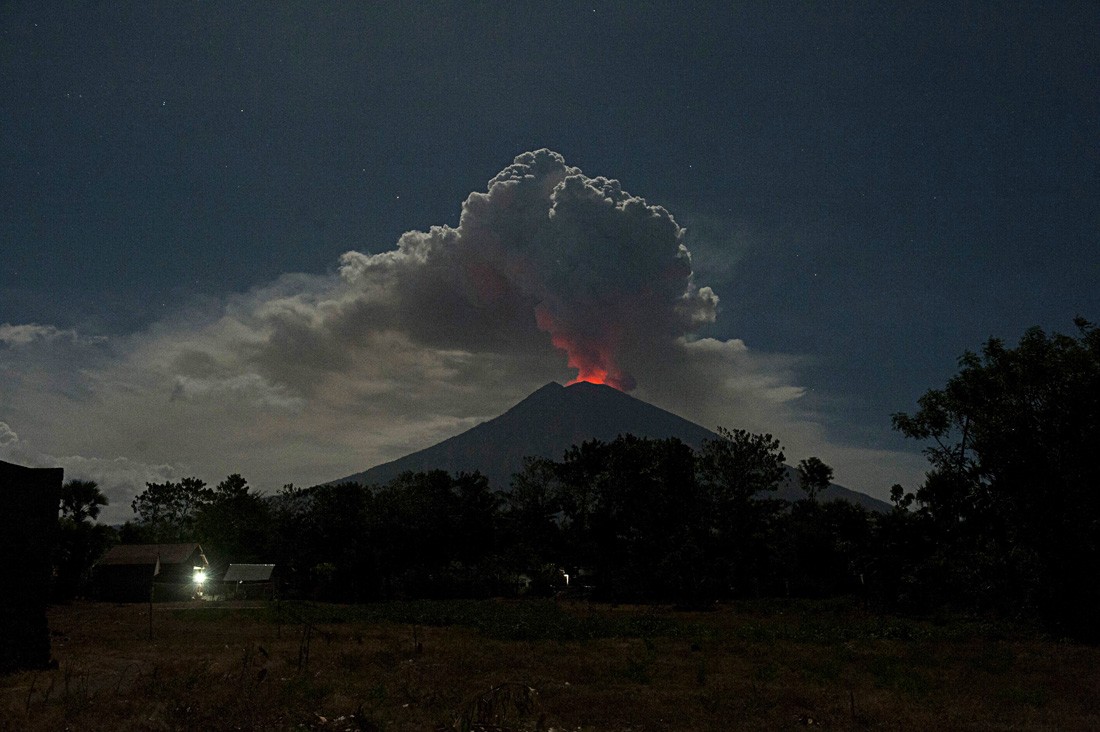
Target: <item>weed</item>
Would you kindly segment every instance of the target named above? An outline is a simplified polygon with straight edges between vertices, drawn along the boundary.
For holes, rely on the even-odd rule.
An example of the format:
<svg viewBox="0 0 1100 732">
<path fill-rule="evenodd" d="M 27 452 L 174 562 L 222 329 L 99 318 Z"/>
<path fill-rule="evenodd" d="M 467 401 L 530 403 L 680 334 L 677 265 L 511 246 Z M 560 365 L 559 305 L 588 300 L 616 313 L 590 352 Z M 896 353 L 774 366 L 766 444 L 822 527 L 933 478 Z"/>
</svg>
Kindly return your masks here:
<svg viewBox="0 0 1100 732">
<path fill-rule="evenodd" d="M 91 695 L 89 691 L 87 674 L 80 670 L 68 665 L 64 670 L 63 677 L 64 691 L 63 698 L 65 719 L 72 719 L 84 713 L 91 701 Z"/>
<path fill-rule="evenodd" d="M 300 671 L 308 667 L 310 650 L 314 626 L 311 622 L 305 622 L 302 626 L 298 649 L 297 668 Z"/>
<path fill-rule="evenodd" d="M 638 659 L 632 657 L 627 659 L 625 667 L 621 672 L 622 676 L 628 680 L 638 684 L 649 684 L 652 680 L 652 675 L 650 670 L 652 665 L 652 659 L 647 657 Z"/>
<path fill-rule="evenodd" d="M 896 656 L 884 656 L 873 659 L 869 669 L 877 687 L 919 696 L 927 694 L 932 685 L 928 677 Z"/>
<path fill-rule="evenodd" d="M 523 684 L 513 683 L 504 683 L 480 694 L 469 702 L 455 720 L 451 728 L 457 732 L 468 732 L 472 730 L 517 730 L 521 729 L 543 730 L 546 716 L 542 709 L 538 693 L 534 688 Z"/>
<path fill-rule="evenodd" d="M 709 715 L 716 715 L 719 711 L 722 702 L 722 698 L 720 693 L 714 690 L 709 690 L 699 694 L 695 698 L 702 709 Z"/>
<path fill-rule="evenodd" d="M 389 651 L 381 650 L 374 653 L 371 657 L 371 663 L 383 671 L 392 671 L 398 666 L 399 660 L 397 655 Z"/>
<path fill-rule="evenodd" d="M 342 651 L 337 654 L 336 661 L 337 667 L 345 671 L 358 672 L 363 668 L 365 661 L 363 654 L 359 651 Z"/>
<path fill-rule="evenodd" d="M 147 641 L 145 608 L 84 603 L 51 609 L 51 626 L 65 631 L 53 650 L 61 665 L 55 671 L 0 676 L 0 730 L 256 729 L 379 730 L 452 728 L 488 728 L 487 711 L 538 699 L 538 714 L 499 725 L 523 731 L 537 728 L 543 714 L 558 729 L 638 729 L 667 726 L 674 708 L 676 729 L 775 729 L 822 722 L 837 728 L 910 729 L 1008 729 L 1038 723 L 1049 729 L 1096 729 L 1095 690 L 1100 684 L 1100 648 L 1053 642 L 980 619 L 946 615 L 930 619 L 870 615 L 859 606 L 798 601 L 746 603 L 702 614 L 657 608 L 544 602 L 434 601 L 344 607 L 285 602 L 282 609 L 243 611 L 226 607 L 158 610 L 156 642 Z M 500 686 L 502 672 L 518 686 L 485 696 Z M 518 687 L 539 689 L 537 699 Z"/>
<path fill-rule="evenodd" d="M 813 658 L 798 668 L 801 678 L 820 687 L 829 686 L 841 677 L 844 667 L 843 663 L 835 657 Z"/>
<path fill-rule="evenodd" d="M 979 655 L 971 660 L 971 665 L 974 669 L 983 671 L 989 674 L 997 676 L 1008 673 L 1013 667 L 1016 658 L 1013 649 L 1002 643 L 984 645 L 981 649 Z"/>
<path fill-rule="evenodd" d="M 752 676 L 755 681 L 765 683 L 771 682 L 777 678 L 779 674 L 779 667 L 772 662 L 768 662 L 763 665 L 757 667 L 753 672 Z"/>
<path fill-rule="evenodd" d="M 1043 689 L 1039 688 L 1026 688 L 1019 686 L 1011 686 L 1000 690 L 998 697 L 1002 700 L 1014 704 L 1018 704 L 1036 708 L 1041 708 L 1047 704 L 1049 693 Z"/>
</svg>

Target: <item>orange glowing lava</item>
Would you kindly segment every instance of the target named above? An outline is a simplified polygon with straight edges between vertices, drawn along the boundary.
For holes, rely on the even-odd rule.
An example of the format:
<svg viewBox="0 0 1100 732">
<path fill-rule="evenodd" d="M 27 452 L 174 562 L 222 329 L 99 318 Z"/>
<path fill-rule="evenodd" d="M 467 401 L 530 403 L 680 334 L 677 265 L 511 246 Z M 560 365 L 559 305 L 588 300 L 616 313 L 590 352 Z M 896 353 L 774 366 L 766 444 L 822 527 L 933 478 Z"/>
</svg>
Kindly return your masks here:
<svg viewBox="0 0 1100 732">
<path fill-rule="evenodd" d="M 582 382 L 607 385 L 624 392 L 632 390 L 635 385 L 634 378 L 620 368 L 615 361 L 613 344 L 615 339 L 611 337 L 596 339 L 569 332 L 544 308 L 540 306 L 535 311 L 537 324 L 540 329 L 550 333 L 552 345 L 566 353 L 568 366 L 577 370 L 577 375 L 566 384 L 571 385 Z"/>
</svg>

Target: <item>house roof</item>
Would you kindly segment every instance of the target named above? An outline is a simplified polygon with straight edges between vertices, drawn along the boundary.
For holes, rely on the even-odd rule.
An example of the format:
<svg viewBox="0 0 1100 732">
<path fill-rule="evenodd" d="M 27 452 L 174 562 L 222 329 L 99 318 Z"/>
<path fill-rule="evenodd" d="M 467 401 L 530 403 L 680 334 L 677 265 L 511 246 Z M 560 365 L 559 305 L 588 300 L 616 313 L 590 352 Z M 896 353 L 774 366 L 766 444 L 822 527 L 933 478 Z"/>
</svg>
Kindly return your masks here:
<svg viewBox="0 0 1100 732">
<path fill-rule="evenodd" d="M 201 545 L 196 543 L 115 545 L 99 561 L 99 565 L 156 565 L 158 561 L 162 565 L 181 564 L 190 560 L 196 550 L 202 555 Z"/>
<path fill-rule="evenodd" d="M 275 564 L 230 564 L 223 579 L 226 582 L 265 582 L 271 580 Z"/>
</svg>

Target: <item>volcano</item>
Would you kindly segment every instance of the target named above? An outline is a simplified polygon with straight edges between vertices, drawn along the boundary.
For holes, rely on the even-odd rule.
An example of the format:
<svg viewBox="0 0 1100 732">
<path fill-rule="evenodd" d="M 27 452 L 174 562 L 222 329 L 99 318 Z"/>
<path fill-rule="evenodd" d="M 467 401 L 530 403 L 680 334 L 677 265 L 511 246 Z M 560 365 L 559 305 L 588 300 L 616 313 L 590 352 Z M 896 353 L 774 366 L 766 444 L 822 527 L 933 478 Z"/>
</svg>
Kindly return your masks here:
<svg viewBox="0 0 1100 732">
<path fill-rule="evenodd" d="M 620 435 L 632 434 L 638 437 L 658 439 L 673 437 L 698 450 L 705 440 L 719 439 L 714 432 L 667 411 L 605 385 L 581 382 L 566 386 L 552 382 L 537 390 L 501 415 L 435 445 L 330 483 L 358 482 L 364 484 L 383 484 L 407 471 L 415 472 L 441 469 L 450 473 L 481 471 L 496 490 L 507 490 L 513 474 L 521 471 L 524 457 L 531 456 L 560 460 L 569 447 L 594 439 L 610 442 Z M 818 494 L 821 501 L 844 499 L 878 512 L 891 510 L 889 504 L 835 484 Z M 788 467 L 788 475 L 777 496 L 792 501 L 806 496 L 799 488 L 797 473 Z"/>
</svg>

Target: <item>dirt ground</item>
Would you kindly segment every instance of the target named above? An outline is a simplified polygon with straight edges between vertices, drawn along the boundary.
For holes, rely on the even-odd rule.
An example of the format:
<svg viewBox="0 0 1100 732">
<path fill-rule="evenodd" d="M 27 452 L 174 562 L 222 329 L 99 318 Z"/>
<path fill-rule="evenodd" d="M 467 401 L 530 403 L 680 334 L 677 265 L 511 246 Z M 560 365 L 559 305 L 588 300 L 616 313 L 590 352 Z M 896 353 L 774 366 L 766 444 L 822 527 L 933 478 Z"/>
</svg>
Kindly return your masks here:
<svg viewBox="0 0 1100 732">
<path fill-rule="evenodd" d="M 705 613 L 682 613 L 670 609 L 576 605 L 529 610 L 521 603 L 461 604 L 462 621 L 450 624 L 393 621 L 353 608 L 276 608 L 262 604 L 194 602 L 148 605 L 80 603 L 50 609 L 54 669 L 0 677 L 0 729 L 9 730 L 440 730 L 444 729 L 643 730 L 831 729 L 1100 730 L 1100 649 L 967 624 L 880 618 L 852 609 L 805 604 L 776 609 L 725 607 Z M 431 612 L 454 614 L 454 607 L 439 603 Z"/>
</svg>

